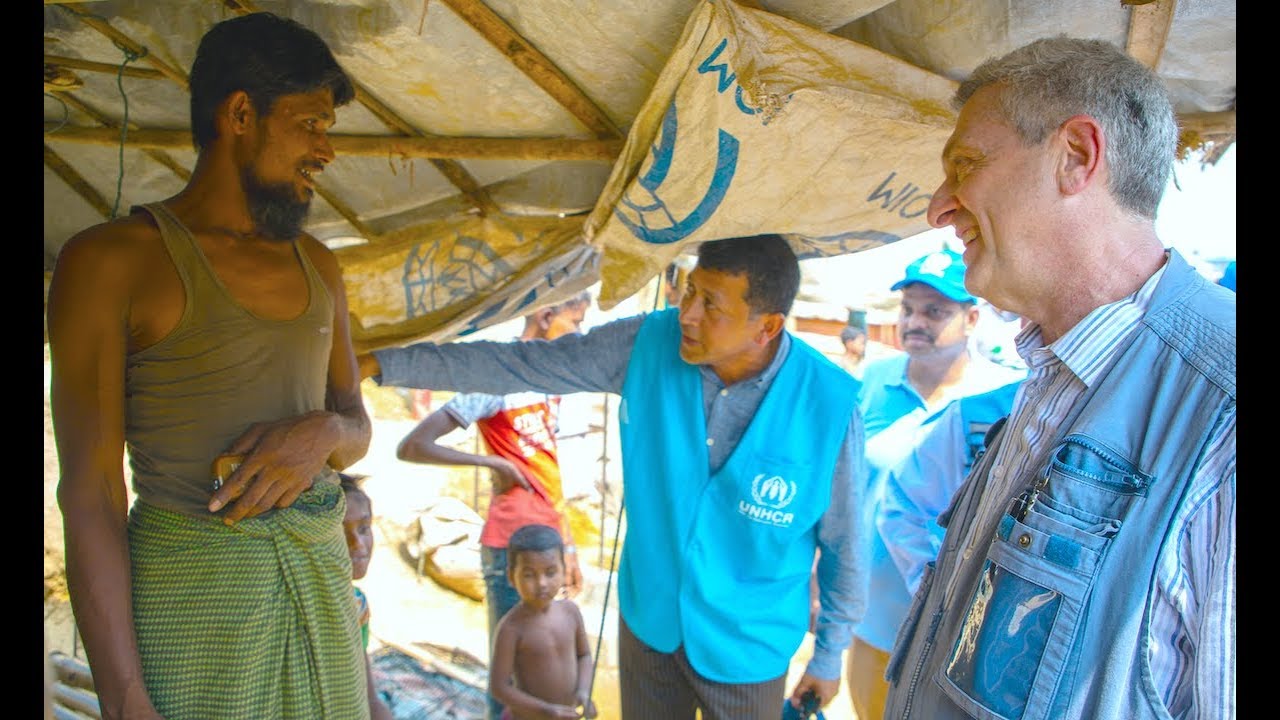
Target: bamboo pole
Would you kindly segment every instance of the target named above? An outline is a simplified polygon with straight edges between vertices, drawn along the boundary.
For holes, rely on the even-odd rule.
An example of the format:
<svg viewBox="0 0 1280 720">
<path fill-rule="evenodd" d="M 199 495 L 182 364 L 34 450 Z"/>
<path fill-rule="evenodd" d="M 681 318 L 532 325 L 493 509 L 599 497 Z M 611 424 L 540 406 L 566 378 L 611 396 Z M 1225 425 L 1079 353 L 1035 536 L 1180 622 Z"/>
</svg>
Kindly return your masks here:
<svg viewBox="0 0 1280 720">
<path fill-rule="evenodd" d="M 1193 131 L 1203 135 L 1221 135 L 1236 134 L 1236 111 L 1232 109 L 1227 111 L 1204 113 L 1190 113 L 1179 116 L 1179 126 L 1181 131 Z"/>
<path fill-rule="evenodd" d="M 328 137 L 336 153 L 363 156 L 382 156 L 546 160 L 588 160 L 612 162 L 620 152 L 623 144 L 621 139 L 609 140 L 565 138 L 407 137 L 339 134 Z M 184 149 L 191 147 L 191 138 L 188 130 L 140 129 L 130 132 L 125 144 L 131 148 Z M 120 142 L 119 133 L 108 128 L 93 128 L 65 125 L 46 138 L 51 140 L 116 146 Z M 57 129 L 57 123 L 46 123 L 46 130 Z"/>
<path fill-rule="evenodd" d="M 1130 19 L 1126 47 L 1127 53 L 1149 68 L 1156 69 L 1164 51 L 1174 14 L 1175 0 L 1122 0 L 1122 4 L 1130 5 Z"/>
<path fill-rule="evenodd" d="M 94 188 L 73 168 L 59 155 L 46 144 L 44 148 L 44 163 L 52 170 L 78 194 L 105 218 L 111 219 L 112 209 L 103 196 Z"/>
<path fill-rule="evenodd" d="M 480 0 L 444 0 L 445 4 L 562 106 L 599 139 L 622 138 L 622 133 L 607 115 L 566 75 L 550 60 Z"/>
<path fill-rule="evenodd" d="M 126 66 L 122 67 L 115 65 L 75 58 L 45 54 L 43 63 L 63 67 L 114 74 L 122 73 L 124 76 L 151 79 L 162 79 L 166 76 L 159 70 Z"/>
<path fill-rule="evenodd" d="M 61 96 L 64 101 L 87 115 L 104 126 L 118 129 L 119 123 L 78 98 L 71 93 L 66 93 Z M 163 165 L 185 182 L 191 178 L 191 172 L 163 151 L 153 149 L 144 149 L 143 152 L 153 159 Z M 129 124 L 130 131 L 136 130 L 138 126 L 133 123 Z"/>
<path fill-rule="evenodd" d="M 440 158 L 428 158 L 435 168 L 452 184 L 459 189 L 482 214 L 502 214 L 488 193 L 470 173 L 456 161 Z M 414 127 L 361 86 L 356 83 L 356 96 L 358 101 L 377 116 L 391 129 L 395 130 L 407 137 L 431 137 Z"/>
<path fill-rule="evenodd" d="M 87 10 L 69 4 L 59 3 L 59 6 L 79 17 L 82 22 L 97 30 L 120 47 L 137 56 L 142 60 L 147 62 L 164 75 L 185 89 L 189 89 L 187 76 L 181 71 L 174 68 L 148 51 L 146 47 L 141 45 L 120 31 L 116 29 L 103 19 Z"/>
</svg>

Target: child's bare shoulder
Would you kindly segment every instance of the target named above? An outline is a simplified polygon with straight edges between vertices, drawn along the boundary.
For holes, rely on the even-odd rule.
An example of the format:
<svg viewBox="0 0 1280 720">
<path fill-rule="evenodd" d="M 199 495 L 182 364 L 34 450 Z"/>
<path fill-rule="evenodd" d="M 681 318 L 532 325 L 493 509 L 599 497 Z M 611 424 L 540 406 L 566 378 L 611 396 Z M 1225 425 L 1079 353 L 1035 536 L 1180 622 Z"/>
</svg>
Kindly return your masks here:
<svg viewBox="0 0 1280 720">
<path fill-rule="evenodd" d="M 505 630 L 509 632 L 518 632 L 529 623 L 529 616 L 518 603 L 502 617 L 495 626 L 495 633 L 501 632 Z"/>
<path fill-rule="evenodd" d="M 582 617 L 581 609 L 573 600 L 567 599 L 560 599 L 555 602 L 554 606 L 559 616 L 568 620 L 575 622 L 581 621 Z"/>
</svg>

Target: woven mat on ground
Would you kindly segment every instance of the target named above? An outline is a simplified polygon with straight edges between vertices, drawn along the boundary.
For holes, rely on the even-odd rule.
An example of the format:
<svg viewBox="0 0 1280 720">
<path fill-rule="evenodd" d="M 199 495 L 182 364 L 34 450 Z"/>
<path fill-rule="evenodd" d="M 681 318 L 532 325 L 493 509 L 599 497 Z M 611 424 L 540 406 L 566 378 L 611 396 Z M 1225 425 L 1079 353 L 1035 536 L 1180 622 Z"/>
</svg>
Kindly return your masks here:
<svg viewBox="0 0 1280 720">
<path fill-rule="evenodd" d="M 378 691 L 391 710 L 395 720 L 483 720 L 486 709 L 486 692 L 480 688 L 426 667 L 418 660 L 392 647 L 384 646 L 370 653 L 373 678 Z"/>
</svg>

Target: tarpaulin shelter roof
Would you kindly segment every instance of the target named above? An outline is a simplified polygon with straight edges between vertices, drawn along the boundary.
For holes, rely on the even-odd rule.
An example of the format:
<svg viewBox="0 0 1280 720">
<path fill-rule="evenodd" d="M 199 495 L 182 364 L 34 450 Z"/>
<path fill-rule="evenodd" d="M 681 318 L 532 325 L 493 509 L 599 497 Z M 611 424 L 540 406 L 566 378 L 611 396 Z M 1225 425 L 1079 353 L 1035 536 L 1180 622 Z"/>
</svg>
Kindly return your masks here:
<svg viewBox="0 0 1280 720">
<path fill-rule="evenodd" d="M 357 100 L 340 109 L 331 137 L 338 156 L 322 175 L 306 229 L 336 250 L 346 276 L 357 349 L 465 335 L 601 282 L 600 303 L 606 309 L 650 279 L 689 243 L 719 236 L 782 231 L 805 257 L 857 252 L 928 230 L 921 208 L 940 176 L 937 155 L 955 117 L 947 102 L 955 84 L 983 60 L 1042 36 L 1065 34 L 1110 40 L 1156 70 L 1169 86 L 1183 129 L 1183 149 L 1213 163 L 1235 139 L 1236 3 L 1222 0 L 981 0 L 941 3 L 931 0 L 318 0 L 306 2 L 152 0 L 46 3 L 44 10 L 45 118 L 44 238 L 46 281 L 60 246 L 78 230 L 180 190 L 194 164 L 185 80 L 200 37 L 212 24 L 242 12 L 269 11 L 296 19 L 320 33 L 358 86 Z"/>
</svg>

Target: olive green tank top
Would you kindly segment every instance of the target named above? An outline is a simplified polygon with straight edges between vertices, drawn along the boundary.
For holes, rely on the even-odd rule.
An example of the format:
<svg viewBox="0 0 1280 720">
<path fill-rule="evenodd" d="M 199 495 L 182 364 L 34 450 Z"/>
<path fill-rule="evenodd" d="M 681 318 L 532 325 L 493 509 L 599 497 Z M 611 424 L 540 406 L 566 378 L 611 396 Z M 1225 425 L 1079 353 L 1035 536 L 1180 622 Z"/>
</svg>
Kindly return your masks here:
<svg viewBox="0 0 1280 720">
<path fill-rule="evenodd" d="M 161 341 L 126 358 L 125 383 L 126 420 L 125 439 L 137 499 L 168 510 L 209 518 L 207 507 L 212 491 L 212 461 L 253 423 L 277 420 L 324 408 L 334 312 L 333 298 L 298 242 L 293 247 L 306 276 L 310 302 L 296 319 L 280 321 L 259 318 L 239 305 L 220 281 L 189 230 L 161 202 L 140 206 L 153 216 L 185 291 L 185 306 L 176 327 Z M 327 468 L 318 479 L 337 483 L 337 475 Z"/>
</svg>

